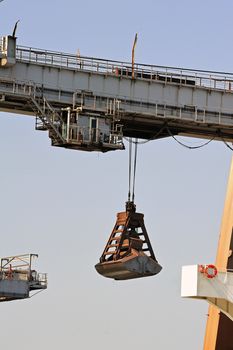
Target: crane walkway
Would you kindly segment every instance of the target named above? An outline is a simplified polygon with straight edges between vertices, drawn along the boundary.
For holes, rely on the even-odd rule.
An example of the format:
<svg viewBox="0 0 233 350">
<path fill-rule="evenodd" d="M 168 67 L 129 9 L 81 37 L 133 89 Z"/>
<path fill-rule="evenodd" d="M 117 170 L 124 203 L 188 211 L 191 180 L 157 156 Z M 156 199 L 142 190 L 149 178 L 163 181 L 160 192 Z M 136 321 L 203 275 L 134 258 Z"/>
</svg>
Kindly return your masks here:
<svg viewBox="0 0 233 350">
<path fill-rule="evenodd" d="M 99 136 L 104 133 L 96 126 L 106 119 L 111 127 L 110 138 L 116 140 L 117 130 L 120 130 L 117 141 L 113 143 L 118 150 L 121 136 L 136 137 L 149 140 L 175 135 L 182 135 L 220 140 L 233 141 L 233 75 L 228 73 L 202 71 L 179 68 L 140 64 L 131 65 L 130 63 L 96 58 L 20 46 L 16 46 L 13 54 L 8 48 L 6 43 L 17 39 L 9 36 L 2 40 L 0 47 L 0 110 L 4 111 L 37 116 L 42 122 L 44 129 L 49 129 L 58 144 L 69 147 L 70 138 L 62 134 L 58 127 L 51 127 L 51 114 L 61 115 L 63 110 L 67 109 L 75 110 L 78 115 L 85 115 L 88 121 L 89 135 L 95 126 Z M 38 106 L 38 100 L 47 102 L 49 114 L 43 114 Z M 93 127 L 93 121 L 94 117 L 97 121 Z"/>
</svg>

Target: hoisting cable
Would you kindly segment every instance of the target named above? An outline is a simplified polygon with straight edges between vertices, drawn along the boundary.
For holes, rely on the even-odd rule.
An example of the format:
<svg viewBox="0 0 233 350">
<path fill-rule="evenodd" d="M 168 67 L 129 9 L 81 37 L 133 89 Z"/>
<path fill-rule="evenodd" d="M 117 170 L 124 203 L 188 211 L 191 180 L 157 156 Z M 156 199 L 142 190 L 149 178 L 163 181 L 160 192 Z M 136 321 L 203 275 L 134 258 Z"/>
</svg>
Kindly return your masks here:
<svg viewBox="0 0 233 350">
<path fill-rule="evenodd" d="M 135 186 L 136 174 L 137 156 L 137 151 L 138 143 L 136 138 L 135 141 L 133 141 L 131 137 L 129 140 L 129 183 L 128 198 L 128 202 L 134 202 L 135 194 Z M 132 146 L 134 142 L 134 159 L 134 161 L 132 158 L 133 146 Z M 132 188 L 132 194 L 131 192 L 131 186 Z M 132 198 L 131 196 L 132 195 Z"/>
<path fill-rule="evenodd" d="M 129 183 L 128 196 L 128 200 L 130 203 L 131 195 L 131 174 L 132 158 L 132 138 L 130 138 L 129 141 Z"/>
<path fill-rule="evenodd" d="M 134 162 L 134 167 L 133 182 L 133 187 L 132 200 L 134 203 L 135 191 L 135 183 L 136 173 L 137 157 L 138 140 L 139 139 L 136 139 L 135 142 L 135 147 Z"/>
</svg>

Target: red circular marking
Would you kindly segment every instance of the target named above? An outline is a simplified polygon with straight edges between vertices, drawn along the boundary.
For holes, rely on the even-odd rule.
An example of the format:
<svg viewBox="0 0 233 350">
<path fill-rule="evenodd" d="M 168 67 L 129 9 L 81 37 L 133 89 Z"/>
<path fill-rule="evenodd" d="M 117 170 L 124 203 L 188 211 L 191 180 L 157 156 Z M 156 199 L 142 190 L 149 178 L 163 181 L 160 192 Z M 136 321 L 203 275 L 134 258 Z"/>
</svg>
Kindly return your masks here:
<svg viewBox="0 0 233 350">
<path fill-rule="evenodd" d="M 208 278 L 212 279 L 212 278 L 216 277 L 217 273 L 217 269 L 216 266 L 212 265 L 206 265 L 205 270 L 206 271 L 204 271 L 207 277 Z"/>
</svg>

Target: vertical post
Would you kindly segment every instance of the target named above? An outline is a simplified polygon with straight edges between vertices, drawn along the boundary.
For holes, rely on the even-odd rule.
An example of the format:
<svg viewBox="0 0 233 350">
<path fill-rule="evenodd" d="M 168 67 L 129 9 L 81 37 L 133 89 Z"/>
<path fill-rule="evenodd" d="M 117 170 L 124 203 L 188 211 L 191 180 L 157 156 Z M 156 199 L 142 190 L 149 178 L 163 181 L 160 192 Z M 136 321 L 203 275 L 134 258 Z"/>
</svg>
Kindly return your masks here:
<svg viewBox="0 0 233 350">
<path fill-rule="evenodd" d="M 69 106 L 67 109 L 67 130 L 66 141 L 69 142 L 70 127 L 70 121 L 71 109 Z"/>
<path fill-rule="evenodd" d="M 135 37 L 132 50 L 132 79 L 134 79 L 134 71 L 135 55 L 135 49 L 137 41 L 137 34 L 136 32 Z"/>
<path fill-rule="evenodd" d="M 29 267 L 28 278 L 30 281 L 31 273 L 32 259 L 32 254 L 29 254 Z"/>
<path fill-rule="evenodd" d="M 233 247 L 233 177 L 233 157 L 232 159 L 227 190 L 223 214 L 217 254 L 216 260 L 216 264 L 217 268 L 222 269 L 233 269 L 233 253 L 232 255 Z M 216 350 L 233 349 L 233 322 L 227 316 L 222 313 L 214 306 L 210 306 L 209 308 L 204 345 L 204 350 Z"/>
</svg>

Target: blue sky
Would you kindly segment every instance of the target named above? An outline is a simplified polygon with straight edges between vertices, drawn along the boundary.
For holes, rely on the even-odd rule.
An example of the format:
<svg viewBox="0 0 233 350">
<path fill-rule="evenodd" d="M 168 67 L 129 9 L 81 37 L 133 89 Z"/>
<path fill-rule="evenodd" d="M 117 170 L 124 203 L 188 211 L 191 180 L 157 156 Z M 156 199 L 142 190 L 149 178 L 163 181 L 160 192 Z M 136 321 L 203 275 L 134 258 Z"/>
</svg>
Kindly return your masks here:
<svg viewBox="0 0 233 350">
<path fill-rule="evenodd" d="M 54 349 L 58 350 L 79 348 L 85 350 L 119 349 L 119 344 L 139 350 L 143 347 L 153 347 L 157 349 L 198 350 L 202 348 L 207 310 L 207 303 L 194 300 L 182 300 L 180 296 L 180 276 L 182 264 L 214 263 L 229 168 L 232 154 L 223 143 L 214 141 L 207 146 L 195 151 L 187 150 L 170 139 L 151 142 L 139 147 L 138 168 L 136 183 L 136 202 L 138 211 L 145 213 L 145 223 L 157 257 L 164 270 L 156 277 L 124 282 L 117 282 L 102 278 L 95 272 L 94 268 L 114 224 L 116 213 L 124 209 L 124 203 L 127 198 L 127 172 L 128 152 L 116 152 L 107 154 L 89 153 L 52 148 L 47 134 L 34 131 L 34 118 L 0 112 L 1 201 L 1 256 L 35 251 L 39 255 L 38 268 L 49 273 L 49 289 L 29 300 L 1 304 L 0 320 L 1 324 L 1 346 L 6 350 L 11 350 L 15 347 L 26 350 Z M 20 19 L 17 35 L 19 45 L 76 53 L 78 48 L 83 55 L 120 60 L 130 60 L 131 48 L 135 33 L 139 32 L 136 53 L 136 62 L 231 72 L 233 59 L 232 38 L 232 17 L 233 5 L 231 1 L 198 1 L 146 0 L 142 3 L 131 1 L 54 1 L 4 0 L 0 5 L 0 35 L 12 33 L 16 20 Z M 192 146 L 199 144 L 201 140 L 181 139 Z"/>
</svg>

